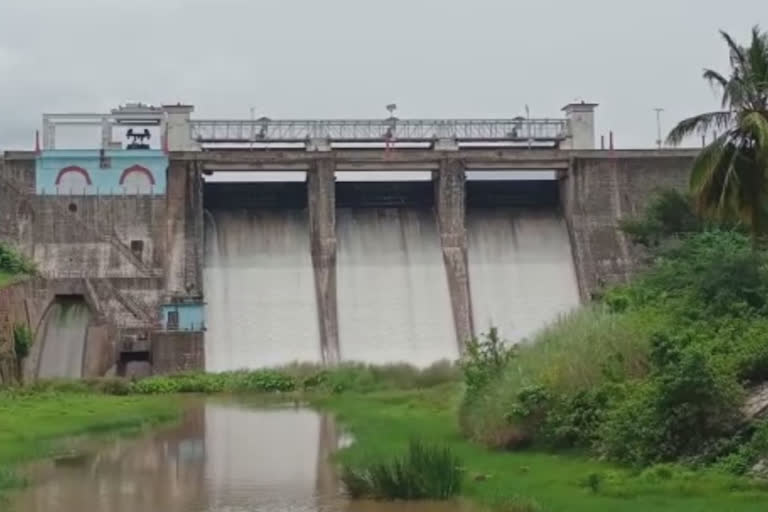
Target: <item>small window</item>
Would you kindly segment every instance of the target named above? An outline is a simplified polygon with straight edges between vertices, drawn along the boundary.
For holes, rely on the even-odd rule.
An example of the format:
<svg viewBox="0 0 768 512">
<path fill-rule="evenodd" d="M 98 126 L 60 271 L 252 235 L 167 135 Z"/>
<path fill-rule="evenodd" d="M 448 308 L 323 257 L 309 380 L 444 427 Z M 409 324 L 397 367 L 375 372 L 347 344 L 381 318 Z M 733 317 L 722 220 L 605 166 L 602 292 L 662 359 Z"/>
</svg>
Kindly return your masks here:
<svg viewBox="0 0 768 512">
<path fill-rule="evenodd" d="M 167 316 L 167 330 L 178 330 L 179 326 L 179 316 L 178 311 L 168 311 Z"/>
<path fill-rule="evenodd" d="M 130 248 L 132 252 L 138 259 L 142 258 L 144 244 L 143 240 L 132 240 L 130 243 Z"/>
</svg>

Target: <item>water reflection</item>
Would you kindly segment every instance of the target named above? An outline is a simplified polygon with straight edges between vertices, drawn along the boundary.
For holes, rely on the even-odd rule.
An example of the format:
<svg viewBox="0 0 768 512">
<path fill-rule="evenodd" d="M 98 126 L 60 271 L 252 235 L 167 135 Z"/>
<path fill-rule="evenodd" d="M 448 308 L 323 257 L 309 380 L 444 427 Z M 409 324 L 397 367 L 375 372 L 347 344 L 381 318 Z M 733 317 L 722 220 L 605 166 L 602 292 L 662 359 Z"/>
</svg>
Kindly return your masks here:
<svg viewBox="0 0 768 512">
<path fill-rule="evenodd" d="M 390 506 L 380 503 L 349 503 L 342 497 L 338 476 L 329 456 L 344 440 L 331 417 L 308 409 L 291 407 L 256 409 L 239 404 L 209 403 L 189 410 L 178 426 L 137 439 L 116 441 L 95 452 L 64 457 L 37 465 L 29 470 L 33 484 L 13 498 L 13 510 L 20 512 L 232 512 L 258 511 L 336 512 L 340 511 L 381 512 L 404 510 L 403 505 Z M 417 505 L 419 512 L 456 511 L 456 507 L 447 504 Z"/>
</svg>

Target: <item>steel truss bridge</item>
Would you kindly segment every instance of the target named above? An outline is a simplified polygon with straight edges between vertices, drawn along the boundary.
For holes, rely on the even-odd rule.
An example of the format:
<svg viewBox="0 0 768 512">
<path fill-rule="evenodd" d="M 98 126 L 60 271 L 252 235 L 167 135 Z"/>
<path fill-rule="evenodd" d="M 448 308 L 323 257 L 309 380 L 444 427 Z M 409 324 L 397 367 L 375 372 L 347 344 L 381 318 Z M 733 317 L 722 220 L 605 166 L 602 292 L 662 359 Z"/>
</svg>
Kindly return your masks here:
<svg viewBox="0 0 768 512">
<path fill-rule="evenodd" d="M 446 139 L 460 143 L 545 143 L 556 146 L 570 135 L 567 119 L 530 119 L 526 118 L 502 119 L 400 119 L 392 117 L 387 119 L 287 120 L 274 120 L 267 118 L 244 120 L 215 119 L 211 120 L 190 120 L 191 138 L 200 144 L 273 143 L 305 143 L 311 140 L 320 140 L 339 143 L 397 143 L 401 142 L 428 143 Z"/>
</svg>

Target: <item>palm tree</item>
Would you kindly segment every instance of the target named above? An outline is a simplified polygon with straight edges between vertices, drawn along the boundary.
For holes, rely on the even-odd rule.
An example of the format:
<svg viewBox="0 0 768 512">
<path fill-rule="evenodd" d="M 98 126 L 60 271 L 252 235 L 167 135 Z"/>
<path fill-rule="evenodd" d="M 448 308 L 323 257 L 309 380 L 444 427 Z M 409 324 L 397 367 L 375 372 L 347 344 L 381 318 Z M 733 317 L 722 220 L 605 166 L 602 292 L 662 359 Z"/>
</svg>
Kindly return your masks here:
<svg viewBox="0 0 768 512">
<path fill-rule="evenodd" d="M 716 137 L 697 157 L 693 166 L 690 183 L 697 209 L 703 215 L 722 219 L 739 220 L 749 227 L 755 243 L 766 227 L 765 221 L 768 213 L 768 32 L 762 32 L 756 25 L 752 30 L 750 45 L 742 48 L 730 35 L 720 31 L 728 47 L 730 56 L 730 76 L 726 77 L 711 69 L 704 69 L 703 78 L 722 94 L 720 110 L 701 114 L 681 121 L 668 135 L 667 144 L 678 145 L 688 136 L 694 133 L 704 134 L 713 129 Z"/>
</svg>

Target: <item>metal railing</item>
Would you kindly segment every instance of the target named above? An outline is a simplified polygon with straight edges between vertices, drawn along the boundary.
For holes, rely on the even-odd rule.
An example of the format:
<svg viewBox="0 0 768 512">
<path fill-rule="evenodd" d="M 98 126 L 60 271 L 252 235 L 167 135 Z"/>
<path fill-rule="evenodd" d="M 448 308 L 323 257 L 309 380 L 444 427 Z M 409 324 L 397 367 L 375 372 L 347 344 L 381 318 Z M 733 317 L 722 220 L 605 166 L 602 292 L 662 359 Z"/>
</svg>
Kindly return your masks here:
<svg viewBox="0 0 768 512">
<path fill-rule="evenodd" d="M 332 142 L 364 143 L 393 141 L 402 142 L 429 142 L 441 139 L 452 139 L 458 142 L 524 142 L 528 141 L 557 143 L 568 137 L 568 122 L 564 119 L 401 119 L 393 118 L 378 120 L 371 119 L 307 120 L 276 120 L 262 118 L 254 120 L 193 120 L 190 124 L 192 138 L 200 143 L 226 143 L 271 142 L 299 143 L 314 139 L 323 139 Z"/>
</svg>

